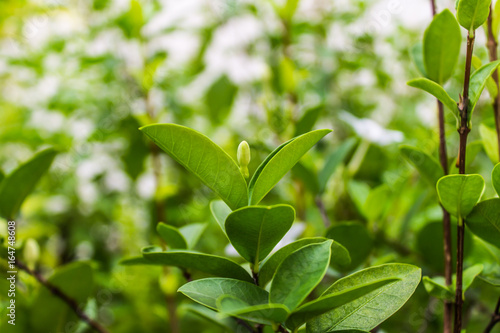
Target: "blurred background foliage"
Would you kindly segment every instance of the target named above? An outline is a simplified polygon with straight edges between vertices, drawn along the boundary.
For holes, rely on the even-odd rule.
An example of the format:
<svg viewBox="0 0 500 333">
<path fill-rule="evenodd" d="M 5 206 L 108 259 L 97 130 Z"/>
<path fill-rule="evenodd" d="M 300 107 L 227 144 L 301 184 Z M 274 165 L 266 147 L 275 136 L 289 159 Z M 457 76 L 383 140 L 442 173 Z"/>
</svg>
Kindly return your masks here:
<svg viewBox="0 0 500 333">
<path fill-rule="evenodd" d="M 435 193 L 400 155 L 397 147 L 404 142 L 437 156 L 436 100 L 406 86 L 405 81 L 419 76 L 410 52 L 431 20 L 430 1 L 376 0 L 301 1 L 255 0 L 131 0 L 1 0 L 0 5 L 0 168 L 6 175 L 42 148 L 53 147 L 59 152 L 49 172 L 41 180 L 16 217 L 18 255 L 38 271 L 69 290 L 91 316 L 116 333 L 139 332 L 174 332 L 177 319 L 183 332 L 222 332 L 226 329 L 200 316 L 176 290 L 185 279 L 174 269 L 165 274 L 157 267 L 120 267 L 119 259 L 138 254 L 142 246 L 161 243 L 154 229 L 159 220 L 178 227 L 197 222 L 209 223 L 197 247 L 209 253 L 235 255 L 210 214 L 209 203 L 215 195 L 159 150 L 138 131 L 139 126 L 159 122 L 173 122 L 197 129 L 219 143 L 234 159 L 239 142 L 246 139 L 252 148 L 251 173 L 278 144 L 313 128 L 332 128 L 335 132 L 325 139 L 266 197 L 263 203 L 287 202 L 296 207 L 298 219 L 287 238 L 331 234 L 352 251 L 353 267 L 334 268 L 329 273 L 330 282 L 353 270 L 387 262 L 407 262 L 422 266 L 425 275 L 438 276 L 443 271 L 441 216 Z M 17 297 L 17 324 L 14 330 L 5 323 L 6 307 L 2 306 L 0 330 L 16 332 L 88 332 L 88 328 L 31 277 L 21 271 Z M 443 307 L 440 301 L 429 297 L 422 285 L 404 308 L 380 327 L 379 332 L 440 332 Z M 484 149 L 493 120 L 489 98 L 485 92 L 474 120 L 469 171 L 489 177 L 493 164 Z M 467 296 L 468 332 L 480 332 L 487 323 L 499 290 L 479 278 Z M 484 274 L 498 274 L 499 252 L 475 237 L 469 237 L 466 267 L 479 261 L 485 264 Z M 453 116 L 446 115 L 450 155 L 455 156 L 458 144 Z M 484 35 L 477 37 L 476 56 L 487 62 Z M 457 97 L 463 75 L 460 69 L 447 89 Z M 6 304 L 7 281 L 1 278 L 0 301 Z M 335 172 L 330 178 L 319 172 L 327 162 Z M 453 8 L 454 1 L 438 1 L 439 9 Z M 6 236 L 7 220 L 0 220 L 0 235 Z M 485 197 L 493 197 L 493 189 L 488 187 Z M 463 69 L 463 56 L 458 67 Z"/>
</svg>

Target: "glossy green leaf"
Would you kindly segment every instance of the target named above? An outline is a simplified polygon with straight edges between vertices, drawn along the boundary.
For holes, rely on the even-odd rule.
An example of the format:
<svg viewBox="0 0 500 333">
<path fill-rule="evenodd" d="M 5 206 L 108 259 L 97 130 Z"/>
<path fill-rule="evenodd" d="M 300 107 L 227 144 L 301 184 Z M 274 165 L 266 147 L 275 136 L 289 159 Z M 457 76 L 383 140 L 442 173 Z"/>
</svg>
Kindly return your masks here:
<svg viewBox="0 0 500 333">
<path fill-rule="evenodd" d="M 127 266 L 146 265 L 156 265 L 156 264 L 148 260 L 142 256 L 133 256 L 135 257 L 130 257 L 120 260 L 119 264 L 122 265 Z"/>
<path fill-rule="evenodd" d="M 285 321 L 289 313 L 288 309 L 284 305 L 278 304 L 263 304 L 251 306 L 240 299 L 229 295 L 222 295 L 217 301 L 217 307 L 221 313 L 245 320 L 260 324 L 267 325 L 277 324 Z"/>
<path fill-rule="evenodd" d="M 399 149 L 403 157 L 418 170 L 422 178 L 426 180 L 429 184 L 435 187 L 439 179 L 445 175 L 441 166 L 437 160 L 420 149 L 419 148 L 403 145 Z"/>
<path fill-rule="evenodd" d="M 327 270 L 330 261 L 332 240 L 329 240 L 324 242 L 316 244 L 309 244 L 297 250 L 284 259 L 277 269 L 272 282 L 270 290 L 270 302 L 284 304 L 288 309 L 293 310 L 298 306 L 321 281 Z"/>
<path fill-rule="evenodd" d="M 447 8 L 444 11 L 434 16 L 433 20 L 425 32 L 423 44 L 423 56 L 427 77 L 439 84 L 444 84 L 451 76 L 456 65 L 460 51 L 460 46 L 462 38 L 460 28 L 453 14 Z"/>
<path fill-rule="evenodd" d="M 334 267 L 338 267 L 341 269 L 339 270 L 345 269 L 351 265 L 351 258 L 349 252 L 345 246 L 335 241 L 332 242 L 331 253 L 332 251 L 330 262 L 330 266 Z"/>
<path fill-rule="evenodd" d="M 292 225 L 295 218 L 295 211 L 290 205 L 276 205 L 274 206 L 254 206 L 244 207 L 234 211 L 228 216 L 225 224 L 226 232 L 231 243 L 240 255 L 252 264 L 256 265 L 268 255 L 289 230 Z"/>
<path fill-rule="evenodd" d="M 262 263 L 259 272 L 259 285 L 266 286 L 272 279 L 277 269 L 281 262 L 293 252 L 307 245 L 311 244 L 324 242 L 327 239 L 319 237 L 313 238 L 306 238 L 300 239 L 285 246 L 280 249 L 274 253 L 266 260 Z"/>
<path fill-rule="evenodd" d="M 166 224 L 162 222 L 157 224 L 157 231 L 160 236 L 165 242 L 168 247 L 172 249 L 187 249 L 187 243 L 183 236 L 178 229 L 172 226 Z"/>
<path fill-rule="evenodd" d="M 316 123 L 319 117 L 324 110 L 324 105 L 318 105 L 311 108 L 305 110 L 303 114 L 296 124 L 294 137 L 298 136 L 311 131 Z"/>
<path fill-rule="evenodd" d="M 216 221 L 219 225 L 225 234 L 225 222 L 227 218 L 232 211 L 231 209 L 224 201 L 220 200 L 213 200 L 210 204 L 210 208 L 213 216 Z"/>
<path fill-rule="evenodd" d="M 411 49 L 411 56 L 418 70 L 422 76 L 427 77 L 423 56 L 423 43 L 421 42 L 417 42 Z"/>
<path fill-rule="evenodd" d="M 181 287 L 178 291 L 196 302 L 214 310 L 217 310 L 217 301 L 222 295 L 232 296 L 249 305 L 256 305 L 267 304 L 269 295 L 267 291 L 251 283 L 243 281 L 227 278 L 207 278 L 189 282 Z"/>
<path fill-rule="evenodd" d="M 487 79 L 486 86 L 487 89 L 491 99 L 495 100 L 498 93 L 498 88 L 495 82 L 491 76 Z M 475 55 L 473 55 L 472 60 L 472 65 L 474 69 L 475 70 L 476 70 L 482 67 L 482 62 L 480 58 Z"/>
<path fill-rule="evenodd" d="M 398 281 L 398 278 L 388 278 L 384 279 L 370 281 L 366 284 L 355 285 L 348 289 L 343 290 L 337 293 L 328 294 L 301 306 L 292 313 L 286 322 L 286 326 L 291 330 L 298 328 L 310 320 L 334 309 L 356 300 L 361 297 L 366 296 L 370 293 L 390 283 Z"/>
<path fill-rule="evenodd" d="M 0 185 L 0 215 L 7 219 L 12 219 L 17 215 L 22 204 L 25 199 L 33 190 L 40 179 L 49 169 L 57 153 L 54 149 L 49 148 L 36 154 L 29 160 L 21 165 L 5 177 L 5 178 Z"/>
<path fill-rule="evenodd" d="M 421 275 L 421 270 L 417 267 L 405 264 L 388 264 L 374 267 L 360 271 L 339 280 L 326 290 L 321 297 L 324 297 L 330 294 L 338 293 L 358 285 L 365 285 L 374 282 L 392 278 L 400 279 L 385 285 L 367 295 L 341 306 L 318 317 L 312 320 L 307 323 L 307 332 L 312 333 L 319 333 L 355 329 L 370 331 L 388 318 L 401 308 L 411 296 L 414 292 L 420 281 Z"/>
<path fill-rule="evenodd" d="M 29 319 L 34 328 L 43 328 L 43 332 L 57 331 L 60 325 L 64 325 L 70 321 L 78 322 L 78 318 L 65 302 L 58 297 L 54 296 L 48 289 L 41 287 L 35 297 L 32 304 Z M 77 302 L 77 304 L 84 306 L 87 300 L 93 293 L 93 273 L 90 264 L 86 262 L 75 262 L 57 269 L 53 275 L 47 280 Z"/>
<path fill-rule="evenodd" d="M 197 177 L 216 193 L 233 209 L 236 209 L 246 205 L 248 201 L 246 182 L 237 165 L 233 159 L 217 145 L 204 135 L 198 132 L 186 127 L 174 124 L 155 124 L 142 127 L 141 130 L 149 137 L 163 150 Z"/>
<path fill-rule="evenodd" d="M 341 144 L 328 158 L 323 167 L 319 173 L 318 178 L 319 188 L 319 192 L 322 193 L 325 191 L 326 187 L 331 176 L 335 171 L 339 165 L 343 162 L 351 151 L 352 151 L 358 140 L 355 138 L 350 138 Z"/>
<path fill-rule="evenodd" d="M 500 199 L 497 198 L 486 200 L 481 202 L 475 206 L 471 213 L 467 216 L 466 223 L 470 230 L 476 235 L 485 241 L 499 248 L 500 248 Z"/>
<path fill-rule="evenodd" d="M 248 272 L 235 262 L 224 257 L 217 256 L 188 250 L 180 251 L 182 250 L 159 251 L 155 248 L 145 248 L 143 251 L 143 256 L 153 264 L 167 266 L 174 266 L 185 269 L 190 270 L 200 271 L 211 275 L 242 280 L 251 282 L 253 281 Z"/>
<path fill-rule="evenodd" d="M 494 168 L 492 172 L 492 182 L 495 189 L 498 195 L 500 196 L 500 163 L 498 163 Z"/>
<path fill-rule="evenodd" d="M 463 293 L 465 293 L 470 287 L 474 281 L 482 272 L 484 268 L 485 267 L 481 264 L 476 264 L 468 268 L 463 271 Z M 454 275 L 453 278 L 453 286 L 457 285 L 456 284 L 456 275 Z"/>
<path fill-rule="evenodd" d="M 485 125 L 484 123 L 479 126 L 479 131 L 485 151 L 488 156 L 492 162 L 496 164 L 500 161 L 497 136 L 496 130 Z"/>
<path fill-rule="evenodd" d="M 435 97 L 439 100 L 452 112 L 456 119 L 459 119 L 458 111 L 457 102 L 450 97 L 443 87 L 436 83 L 426 78 L 417 78 L 407 82 L 408 85 L 425 91 L 429 93 Z"/>
<path fill-rule="evenodd" d="M 198 316 L 219 326 L 223 328 L 227 332 L 236 332 L 238 328 L 237 321 L 233 318 L 220 318 L 215 311 L 205 307 L 198 304 L 188 303 L 190 304 L 181 304 L 180 309 L 184 311 L 188 311 Z"/>
<path fill-rule="evenodd" d="M 470 31 L 476 30 L 479 27 L 485 22 L 488 16 L 489 12 L 489 7 L 492 0 L 457 0 L 457 19 L 461 26 Z"/>
<path fill-rule="evenodd" d="M 487 81 L 500 64 L 500 60 L 498 60 L 484 65 L 473 73 L 470 78 L 469 97 L 470 101 L 469 110 L 470 108 L 469 116 L 471 116 L 483 90 L 485 88 Z"/>
<path fill-rule="evenodd" d="M 444 277 L 440 276 L 432 278 L 428 277 L 429 276 L 424 276 L 422 280 L 424 286 L 426 290 L 430 295 L 439 299 L 444 300 L 453 301 L 455 296 L 454 292 L 451 287 L 446 287 Z"/>
<path fill-rule="evenodd" d="M 364 225 L 358 222 L 344 222 L 340 223 L 336 223 L 327 230 L 326 237 L 334 240 L 343 245 L 349 251 L 351 262 L 348 266 L 339 265 L 334 261 L 330 264 L 337 269 L 344 272 L 346 271 L 350 271 L 361 265 L 366 260 L 370 254 L 374 244 L 374 240 L 373 238 Z"/>
<path fill-rule="evenodd" d="M 452 216 L 464 218 L 470 213 L 481 197 L 484 190 L 485 184 L 483 177 L 476 174 L 472 174 L 470 175 L 451 175 L 443 177 L 438 181 L 437 186 L 438 195 L 442 205 Z"/>
<path fill-rule="evenodd" d="M 201 236 L 209 224 L 205 223 L 191 223 L 186 225 L 179 228 L 179 232 L 181 233 L 185 240 L 187 244 L 187 248 L 189 249 L 193 249 L 195 247 L 199 240 Z"/>
<path fill-rule="evenodd" d="M 314 131 L 304 134 L 289 141 L 276 148 L 257 169 L 249 183 L 248 189 L 250 198 L 250 204 L 254 205 L 259 203 L 265 196 L 279 181 L 299 160 L 304 154 L 308 151 L 322 138 L 332 130 L 324 129 Z"/>
</svg>

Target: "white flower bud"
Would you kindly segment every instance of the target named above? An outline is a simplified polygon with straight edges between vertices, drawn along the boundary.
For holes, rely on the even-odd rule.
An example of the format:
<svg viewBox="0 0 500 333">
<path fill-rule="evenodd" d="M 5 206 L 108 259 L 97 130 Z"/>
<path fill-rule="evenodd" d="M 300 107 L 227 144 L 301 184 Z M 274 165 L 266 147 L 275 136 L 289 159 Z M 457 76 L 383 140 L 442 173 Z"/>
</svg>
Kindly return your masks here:
<svg viewBox="0 0 500 333">
<path fill-rule="evenodd" d="M 240 169 L 245 178 L 248 178 L 249 176 L 248 166 L 250 162 L 251 158 L 251 154 L 249 145 L 246 141 L 242 141 L 239 145 L 238 147 L 237 154 L 237 158 Z"/>
</svg>

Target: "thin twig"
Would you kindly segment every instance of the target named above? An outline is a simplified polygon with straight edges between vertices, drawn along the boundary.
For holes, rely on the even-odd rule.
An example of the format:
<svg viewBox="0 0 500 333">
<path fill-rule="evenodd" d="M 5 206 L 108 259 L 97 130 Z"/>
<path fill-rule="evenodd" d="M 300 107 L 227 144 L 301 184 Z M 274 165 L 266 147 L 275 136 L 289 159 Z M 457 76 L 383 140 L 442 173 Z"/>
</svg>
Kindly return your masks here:
<svg viewBox="0 0 500 333">
<path fill-rule="evenodd" d="M 98 323 L 89 317 L 88 317 L 78 304 L 78 302 L 69 296 L 63 291 L 49 282 L 39 273 L 35 271 L 30 269 L 27 265 L 20 261 L 16 259 L 16 266 L 27 273 L 33 277 L 41 284 L 46 288 L 55 296 L 60 299 L 67 304 L 80 319 L 93 329 L 98 332 L 103 333 L 108 333 L 110 332 Z"/>
<path fill-rule="evenodd" d="M 493 102 L 493 110 L 497 134 L 498 150 L 500 157 L 500 90 L 498 70 L 494 70 L 496 71 L 491 75 L 496 85 L 497 91 L 497 95 Z M 487 22 L 488 32 L 488 39 L 487 44 L 489 55 L 490 62 L 498 60 L 498 52 L 497 54 L 498 43 L 493 33 L 493 29 L 492 25 L 493 19 L 492 17 L 493 13 L 493 9 L 490 3 L 490 11 Z"/>
<path fill-rule="evenodd" d="M 485 330 L 484 333 L 490 333 L 495 325 L 498 323 L 500 323 L 500 297 L 495 308 L 494 312 L 493 312 L 491 320 Z"/>
</svg>

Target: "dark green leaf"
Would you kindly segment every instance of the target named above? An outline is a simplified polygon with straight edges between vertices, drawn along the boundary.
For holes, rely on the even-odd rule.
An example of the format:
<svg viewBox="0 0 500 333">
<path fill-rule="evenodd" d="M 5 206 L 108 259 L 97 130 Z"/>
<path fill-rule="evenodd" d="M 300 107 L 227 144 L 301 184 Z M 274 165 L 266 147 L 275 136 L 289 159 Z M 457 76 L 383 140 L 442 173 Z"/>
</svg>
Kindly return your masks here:
<svg viewBox="0 0 500 333">
<path fill-rule="evenodd" d="M 36 154 L 29 160 L 21 165 L 13 171 L 4 179 L 0 185 L 0 214 L 7 219 L 12 219 L 17 215 L 22 204 L 25 199 L 33 190 L 40 179 L 49 169 L 57 153 L 54 149 L 49 148 Z"/>
<path fill-rule="evenodd" d="M 178 229 L 172 226 L 166 224 L 160 221 L 157 226 L 157 231 L 162 239 L 163 239 L 168 247 L 172 249 L 187 249 L 187 243 L 183 236 Z"/>
<path fill-rule="evenodd" d="M 238 90 L 238 87 L 231 82 L 226 75 L 222 75 L 208 90 L 206 94 L 206 104 L 208 108 L 208 113 L 211 121 L 215 124 L 219 124 L 225 120 L 229 114 Z"/>
<path fill-rule="evenodd" d="M 320 115 L 324 109 L 324 105 L 319 105 L 305 110 L 302 116 L 298 121 L 295 128 L 295 132 L 294 137 L 296 137 L 312 130 Z"/>
<path fill-rule="evenodd" d="M 214 217 L 216 221 L 220 226 L 224 233 L 226 232 L 225 229 L 225 222 L 227 218 L 232 211 L 231 209 L 224 201 L 220 200 L 215 200 L 210 203 L 210 207 L 212 214 Z"/>
<path fill-rule="evenodd" d="M 358 140 L 355 138 L 350 138 L 340 145 L 328 158 L 320 172 L 318 176 L 319 189 L 320 193 L 323 193 L 330 178 L 340 164 L 345 160 L 347 156 L 352 150 L 356 144 Z"/>
<path fill-rule="evenodd" d="M 495 189 L 498 195 L 500 196 L 500 163 L 494 167 L 494 168 L 492 172 L 492 182 Z"/>
<path fill-rule="evenodd" d="M 426 290 L 430 295 L 439 299 L 444 300 L 453 301 L 455 296 L 454 292 L 451 287 L 446 287 L 444 277 L 439 276 L 437 277 L 431 278 L 425 275 L 422 280 L 422 281 Z"/>
<path fill-rule="evenodd" d="M 229 295 L 222 295 L 217 301 L 217 306 L 220 312 L 234 317 L 264 325 L 271 325 L 283 322 L 286 320 L 289 312 L 285 306 L 280 304 L 263 304 L 251 306 L 240 299 Z"/>
<path fill-rule="evenodd" d="M 288 309 L 293 310 L 298 306 L 321 281 L 327 270 L 330 261 L 332 240 L 329 240 L 324 242 L 316 244 L 309 244 L 297 250 L 284 259 L 277 269 L 272 282 L 270 290 L 270 302 L 284 304 Z"/>
<path fill-rule="evenodd" d="M 466 223 L 470 230 L 476 235 L 485 241 L 499 248 L 500 248 L 500 198 L 493 198 L 495 199 L 486 200 L 481 202 L 475 206 L 471 213 L 467 216 Z"/>
<path fill-rule="evenodd" d="M 232 244 L 239 254 L 249 262 L 257 267 L 260 261 L 264 259 L 284 236 L 288 231 L 292 225 L 295 218 L 295 211 L 290 205 L 276 205 L 274 206 L 254 206 L 244 207 L 234 211 L 228 216 L 225 225 L 227 235 Z"/>
<path fill-rule="evenodd" d="M 283 144 L 273 151 L 257 169 L 249 183 L 249 188 L 250 204 L 254 205 L 259 203 L 264 197 L 278 182 L 299 160 L 304 154 L 308 151 L 322 138 L 332 131 L 325 129 L 323 130 L 318 130 L 307 133 L 293 139 Z"/>
<path fill-rule="evenodd" d="M 246 205 L 248 201 L 246 182 L 237 165 L 233 159 L 217 145 L 207 137 L 198 132 L 186 127 L 174 124 L 155 124 L 142 127 L 141 130 L 155 142 L 159 147 L 196 176 L 223 199 L 232 209 L 236 209 Z"/>
<path fill-rule="evenodd" d="M 404 158 L 418 170 L 422 178 L 426 180 L 431 186 L 435 187 L 439 179 L 445 175 L 442 168 L 438 161 L 420 149 L 404 145 L 399 148 L 401 153 Z"/>
<path fill-rule="evenodd" d="M 237 332 L 238 326 L 234 318 L 220 318 L 217 316 L 217 312 L 203 306 L 196 304 L 182 304 L 180 309 L 189 311 L 223 328 L 228 332 Z"/>
</svg>

